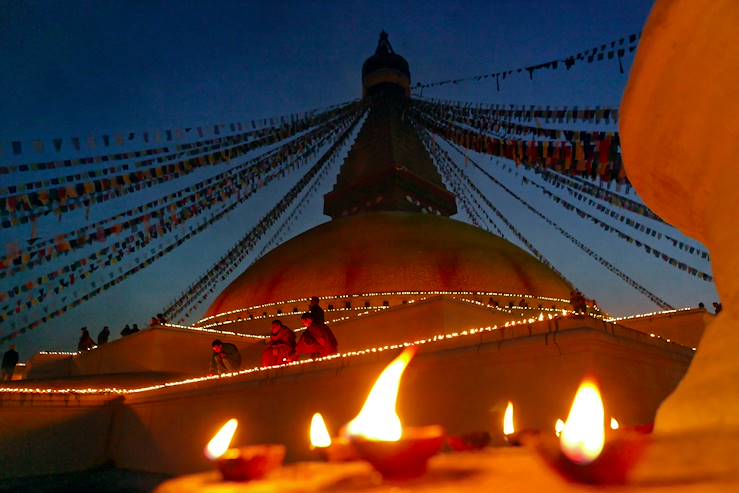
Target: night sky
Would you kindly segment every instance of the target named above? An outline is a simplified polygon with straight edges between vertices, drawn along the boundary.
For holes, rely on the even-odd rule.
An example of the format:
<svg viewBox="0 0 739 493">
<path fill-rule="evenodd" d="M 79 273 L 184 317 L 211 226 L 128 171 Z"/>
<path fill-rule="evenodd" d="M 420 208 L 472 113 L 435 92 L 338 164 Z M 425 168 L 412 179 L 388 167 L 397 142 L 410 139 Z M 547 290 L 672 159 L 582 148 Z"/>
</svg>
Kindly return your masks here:
<svg viewBox="0 0 739 493">
<path fill-rule="evenodd" d="M 357 98 L 361 95 L 360 65 L 374 50 L 380 29 L 388 31 L 393 48 L 410 62 L 413 83 L 483 74 L 561 58 L 641 30 L 652 3 L 645 0 L 594 1 L 590 0 L 512 1 L 471 2 L 258 2 L 70 2 L 0 1 L 0 161 L 19 162 L 9 151 L 9 141 L 193 126 L 255 119 L 317 108 Z M 80 326 L 87 324 L 94 336 L 107 323 L 115 336 L 126 322 L 142 325 L 212 264 L 299 179 L 301 172 L 267 188 L 227 218 L 123 284 L 16 340 L 23 360 L 39 349 L 74 349 Z M 499 93 L 491 80 L 425 89 L 423 96 L 489 103 L 618 106 L 633 56 L 626 56 L 626 74 L 619 74 L 617 61 L 577 65 L 571 70 L 537 72 L 532 82 L 524 72 L 504 82 Z M 526 171 L 499 172 L 500 178 L 613 263 L 676 307 L 717 300 L 714 286 L 672 268 L 569 213 L 520 182 Z M 587 294 L 614 315 L 652 311 L 656 306 L 570 245 L 553 230 L 475 175 L 476 181 L 547 256 Z M 218 168 L 199 172 L 155 191 L 130 195 L 91 210 L 91 222 L 222 170 Z M 291 233 L 295 235 L 328 219 L 321 214 L 321 196 L 334 185 L 332 174 Z M 51 217 L 39 223 L 42 237 L 85 223 L 84 211 L 66 214 L 62 225 Z M 0 230 L 1 245 L 27 239 L 30 228 Z M 663 242 L 659 245 L 679 259 L 694 260 Z M 29 154 L 34 162 L 53 158 L 49 149 L 46 155 Z M 7 288 L 23 277 L 0 280 L 0 287 Z M 706 263 L 691 261 L 695 266 L 710 270 Z M 248 258 L 234 275 L 240 272 L 252 261 Z M 6 321 L 0 334 L 13 329 Z M 488 163 L 491 157 L 480 156 L 477 162 Z M 233 276 L 214 290 L 218 293 Z M 4 182 L 18 177 L 0 176 Z"/>
</svg>

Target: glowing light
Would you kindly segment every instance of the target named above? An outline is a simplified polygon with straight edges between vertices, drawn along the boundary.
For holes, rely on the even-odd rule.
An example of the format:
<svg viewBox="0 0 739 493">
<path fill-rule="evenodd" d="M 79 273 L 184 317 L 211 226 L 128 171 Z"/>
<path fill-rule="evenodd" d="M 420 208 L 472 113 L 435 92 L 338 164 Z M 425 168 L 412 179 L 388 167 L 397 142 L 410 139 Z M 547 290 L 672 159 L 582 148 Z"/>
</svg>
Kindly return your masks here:
<svg viewBox="0 0 739 493">
<path fill-rule="evenodd" d="M 591 462 L 599 456 L 605 444 L 604 415 L 603 403 L 597 386 L 593 381 L 585 380 L 580 386 L 577 392 L 560 438 L 560 445 L 563 452 L 570 460 L 579 464 L 586 464 Z"/>
<path fill-rule="evenodd" d="M 565 424 L 563 420 L 558 418 L 556 422 L 555 423 L 555 433 L 557 437 L 561 437 L 560 436 L 565 427 Z"/>
<path fill-rule="evenodd" d="M 424 295 L 428 296 L 449 295 L 459 295 L 492 296 L 519 299 L 523 297 L 532 300 L 536 300 L 565 303 L 569 303 L 568 299 L 543 296 L 536 296 L 528 294 L 522 294 L 498 292 L 449 291 L 388 291 L 386 292 L 374 292 L 351 294 L 332 295 L 322 296 L 323 300 L 332 301 L 347 299 L 379 297 L 396 296 L 415 296 Z M 298 298 L 295 299 L 273 302 L 242 308 L 231 310 L 206 317 L 198 321 L 197 325 L 213 319 L 239 313 L 254 311 L 261 309 L 287 305 L 294 305 L 300 303 L 307 303 L 310 298 Z"/>
<path fill-rule="evenodd" d="M 700 309 L 693 307 L 686 307 L 682 308 L 660 311 L 646 313 L 619 317 L 614 317 L 604 318 L 605 321 L 610 322 L 619 322 L 617 321 L 636 319 L 670 314 L 688 311 L 697 311 Z"/>
<path fill-rule="evenodd" d="M 501 328 L 520 325 L 526 321 L 520 320 L 506 321 L 500 325 L 485 326 L 444 334 L 439 334 L 423 338 L 374 347 L 369 347 L 318 358 L 310 358 L 283 363 L 267 367 L 257 366 L 222 374 L 188 378 L 179 380 L 173 380 L 147 386 L 130 388 L 112 387 L 89 387 L 55 388 L 27 387 L 0 387 L 0 394 L 52 394 L 81 395 L 104 394 L 122 395 L 143 393 L 193 384 L 248 375 L 280 368 L 285 368 L 297 366 L 309 366 L 324 361 L 355 358 L 379 352 L 403 349 L 412 346 L 432 345 L 440 341 L 495 332 Z M 349 317 L 336 319 L 331 322 L 339 322 Z M 685 347 L 672 341 L 672 346 Z M 250 337 L 266 338 L 266 336 L 252 336 Z M 696 348 L 687 348 L 695 352 Z M 78 353 L 70 353 L 73 357 Z"/>
<path fill-rule="evenodd" d="M 225 423 L 208 443 L 205 449 L 205 454 L 208 459 L 214 460 L 222 456 L 228 449 L 239 422 L 234 417 Z"/>
<path fill-rule="evenodd" d="M 611 417 L 610 422 L 610 428 L 613 430 L 618 430 L 620 426 L 619 422 L 615 419 L 615 418 Z"/>
<path fill-rule="evenodd" d="M 503 422 L 503 431 L 504 435 L 510 435 L 515 432 L 514 421 L 514 410 L 512 402 L 509 400 L 507 406 L 505 410 Z"/>
<path fill-rule="evenodd" d="M 326 448 L 332 445 L 332 441 L 324 420 L 320 413 L 315 413 L 312 417 L 310 428 L 310 438 L 311 448 Z"/>
<path fill-rule="evenodd" d="M 347 426 L 347 431 L 350 436 L 358 436 L 377 441 L 399 441 L 402 435 L 402 425 L 396 411 L 396 403 L 401 378 L 407 366 L 416 352 L 416 348 L 412 346 L 407 348 L 385 368 L 375 382 L 360 412 Z"/>
</svg>

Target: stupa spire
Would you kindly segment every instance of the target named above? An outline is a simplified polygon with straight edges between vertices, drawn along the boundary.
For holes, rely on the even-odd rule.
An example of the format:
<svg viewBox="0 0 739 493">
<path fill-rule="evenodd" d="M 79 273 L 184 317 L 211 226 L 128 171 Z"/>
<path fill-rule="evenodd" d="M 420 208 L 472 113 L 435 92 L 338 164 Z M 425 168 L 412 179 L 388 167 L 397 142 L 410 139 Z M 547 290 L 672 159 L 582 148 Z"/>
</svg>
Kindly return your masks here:
<svg viewBox="0 0 739 493">
<path fill-rule="evenodd" d="M 456 205 L 453 194 L 446 189 L 436 168 L 414 128 L 407 119 L 410 90 L 410 70 L 407 61 L 393 50 L 387 33 L 383 31 L 380 35 L 376 52 L 364 62 L 362 69 L 363 96 L 370 109 L 367 118 L 353 146 L 342 167 L 333 190 L 325 196 L 324 212 L 334 218 L 361 212 L 380 211 L 400 211 L 429 213 L 447 216 L 456 213 Z"/>
</svg>

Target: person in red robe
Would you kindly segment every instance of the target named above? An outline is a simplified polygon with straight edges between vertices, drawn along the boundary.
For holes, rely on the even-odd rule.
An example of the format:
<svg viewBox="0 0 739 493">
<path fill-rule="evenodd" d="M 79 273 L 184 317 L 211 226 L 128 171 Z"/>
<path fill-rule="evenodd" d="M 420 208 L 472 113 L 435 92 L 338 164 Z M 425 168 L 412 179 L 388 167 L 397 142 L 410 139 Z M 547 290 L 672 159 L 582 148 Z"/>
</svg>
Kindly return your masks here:
<svg viewBox="0 0 739 493">
<path fill-rule="evenodd" d="M 282 323 L 280 320 L 276 319 L 272 321 L 270 338 L 267 344 L 267 348 L 263 351 L 262 366 L 271 366 L 291 361 L 295 353 L 296 345 L 296 337 L 293 331 Z"/>
<path fill-rule="evenodd" d="M 310 312 L 306 312 L 301 317 L 303 324 L 306 328 L 297 344 L 296 351 L 296 359 L 304 355 L 310 357 L 321 357 L 330 355 L 338 352 L 338 343 L 333 333 L 327 325 L 323 323 L 315 323 L 313 316 Z"/>
</svg>

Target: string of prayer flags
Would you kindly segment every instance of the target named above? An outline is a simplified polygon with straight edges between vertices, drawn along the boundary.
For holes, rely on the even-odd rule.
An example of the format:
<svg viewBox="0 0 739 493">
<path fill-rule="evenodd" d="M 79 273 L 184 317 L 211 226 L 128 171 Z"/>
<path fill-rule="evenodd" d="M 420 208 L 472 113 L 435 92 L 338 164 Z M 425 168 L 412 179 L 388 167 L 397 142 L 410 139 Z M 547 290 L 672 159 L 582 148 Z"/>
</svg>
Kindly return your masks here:
<svg viewBox="0 0 739 493">
<path fill-rule="evenodd" d="M 142 170 L 134 171 L 108 178 L 99 178 L 72 185 L 58 186 L 53 179 L 43 182 L 48 188 L 23 194 L 19 194 L 16 186 L 7 187 L 10 195 L 0 198 L 0 215 L 13 214 L 17 211 L 25 211 L 30 214 L 24 218 L 26 223 L 34 216 L 47 214 L 55 211 L 62 213 L 82 205 L 86 207 L 139 190 L 187 175 L 199 167 L 220 164 L 245 154 L 257 148 L 270 145 L 309 128 L 303 125 L 295 125 L 286 132 L 239 144 L 233 147 L 190 158 L 174 163 L 170 163 Z M 314 126 L 338 115 L 341 111 L 333 110 L 337 113 L 331 112 L 322 114 L 304 125 Z M 343 112 L 352 112 L 355 107 L 349 107 Z M 17 224 L 11 220 L 10 226 Z"/>
<path fill-rule="evenodd" d="M 624 74 L 623 59 L 627 53 L 633 53 L 637 48 L 641 33 L 634 33 L 573 54 L 564 56 L 557 59 L 531 65 L 500 71 L 462 78 L 450 79 L 427 83 L 418 82 L 411 88 L 415 90 L 473 81 L 479 81 L 492 78 L 496 80 L 497 90 L 500 91 L 500 81 L 515 74 L 526 72 L 531 80 L 536 72 L 544 69 L 555 70 L 563 67 L 569 71 L 575 64 L 584 62 L 590 64 L 599 61 L 618 59 L 620 73 Z"/>
<path fill-rule="evenodd" d="M 538 217 L 545 221 L 567 239 L 608 270 L 616 275 L 630 286 L 645 296 L 661 308 L 666 309 L 673 309 L 673 307 L 612 264 L 588 247 L 550 218 L 539 211 L 526 201 L 494 177 L 473 160 L 468 157 L 466 158 L 483 174 L 495 184 L 502 189 Z M 455 143 L 447 140 L 447 143 L 454 149 L 463 156 L 467 156 Z"/>
<path fill-rule="evenodd" d="M 182 222 L 215 204 L 213 196 L 230 196 L 234 191 L 238 192 L 248 182 L 255 180 L 287 159 L 299 155 L 337 130 L 342 125 L 342 121 L 336 122 L 332 121 L 322 125 L 279 147 L 209 178 L 133 209 L 128 210 L 70 232 L 56 235 L 50 238 L 34 240 L 25 250 L 16 249 L 15 254 L 0 260 L 0 278 L 32 268 L 83 247 L 93 242 L 101 242 L 135 228 L 142 222 L 152 220 L 161 220 L 168 217 L 176 223 Z"/>
<path fill-rule="evenodd" d="M 177 314 L 192 303 L 201 293 L 209 289 L 229 268 L 234 269 L 254 246 L 263 233 L 267 231 L 272 224 L 274 224 L 310 181 L 326 164 L 346 141 L 359 121 L 359 116 L 352 123 L 313 166 L 259 222 L 256 226 L 243 237 L 224 255 L 179 297 L 162 310 L 166 319 L 174 319 Z"/>
<path fill-rule="evenodd" d="M 629 235 L 583 210 L 577 207 L 553 193 L 534 181 L 524 176 L 522 180 L 524 184 L 529 184 L 537 188 L 546 196 L 567 210 L 576 213 L 579 217 L 589 220 L 607 232 L 613 233 L 628 243 L 644 249 L 648 253 L 674 267 L 707 282 L 713 282 L 712 276 L 670 256 L 651 246 Z"/>
<path fill-rule="evenodd" d="M 57 286 L 50 290 L 46 289 L 39 291 L 37 302 L 41 301 L 52 293 L 57 294 L 70 285 L 66 277 L 68 273 L 72 285 L 76 279 L 85 279 L 91 276 L 100 265 L 110 265 L 119 261 L 126 255 L 130 255 L 144 247 L 153 240 L 172 230 L 170 223 L 161 222 L 150 226 L 146 231 L 139 231 L 132 235 L 126 243 L 122 241 L 101 250 L 84 259 L 79 260 L 53 273 L 37 278 L 38 285 L 30 283 L 15 287 L 6 293 L 8 298 L 12 298 L 22 292 L 24 293 L 45 284 L 57 280 Z M 205 221 L 201 223 L 196 227 L 191 227 L 187 235 L 175 242 L 174 246 L 170 245 L 161 250 L 166 253 L 222 218 L 238 205 L 246 200 L 257 190 L 265 186 L 273 179 L 284 176 L 288 170 L 282 170 L 252 183 L 251 188 L 246 195 L 241 195 L 232 203 L 213 214 Z M 0 314 L 0 322 L 22 311 L 23 307 L 19 306 L 14 310 L 6 306 Z M 88 266 L 84 273 L 75 275 L 75 270 Z M 313 147 L 308 152 L 314 152 L 318 149 Z M 296 166 L 297 162 L 291 165 Z"/>
</svg>

